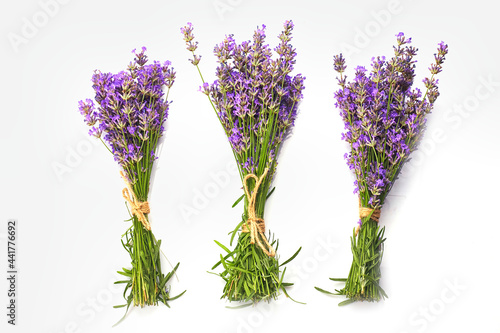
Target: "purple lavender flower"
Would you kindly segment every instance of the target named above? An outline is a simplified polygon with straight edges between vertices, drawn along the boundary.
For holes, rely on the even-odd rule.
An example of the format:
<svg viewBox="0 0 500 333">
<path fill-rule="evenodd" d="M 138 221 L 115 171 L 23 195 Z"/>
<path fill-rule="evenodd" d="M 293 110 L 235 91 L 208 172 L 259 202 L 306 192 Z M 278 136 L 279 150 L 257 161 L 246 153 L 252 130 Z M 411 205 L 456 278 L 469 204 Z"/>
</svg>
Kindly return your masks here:
<svg viewBox="0 0 500 333">
<path fill-rule="evenodd" d="M 89 134 L 98 137 L 103 137 L 104 141 L 109 147 L 115 159 L 123 168 L 133 183 L 137 176 L 137 170 L 150 169 L 156 157 L 155 153 L 158 140 L 162 135 L 170 103 L 166 99 L 164 87 L 170 88 L 175 80 L 175 72 L 168 61 L 163 64 L 155 61 L 151 64 L 147 64 L 146 48 L 142 47 L 140 53 L 133 49 L 134 59 L 129 65 L 127 71 L 122 71 L 115 74 L 95 71 L 92 79 L 95 98 L 98 108 L 90 98 L 79 102 L 79 109 L 86 122 L 91 127 Z M 143 144 L 149 140 L 150 144 Z"/>
<path fill-rule="evenodd" d="M 264 213 L 265 205 L 276 170 L 280 148 L 294 124 L 304 88 L 304 77 L 300 74 L 292 76 L 296 53 L 291 44 L 293 25 L 292 21 L 286 21 L 273 57 L 273 51 L 265 42 L 267 28 L 263 25 L 255 30 L 251 41 L 245 41 L 240 44 L 236 43 L 233 35 L 226 35 L 223 41 L 214 47 L 214 53 L 217 59 L 216 80 L 210 84 L 205 82 L 199 67 L 200 57 L 195 54 L 197 45 L 194 41 L 193 30 L 191 23 L 181 29 L 187 48 L 192 54 L 191 62 L 196 66 L 203 82 L 200 91 L 206 94 L 225 132 L 234 154 L 243 184 L 245 210 L 238 244 L 230 257 L 236 261 L 226 265 L 231 259 L 222 258 L 214 267 L 222 263 L 226 270 L 220 274 L 226 282 L 223 295 L 230 300 L 247 301 L 269 300 L 276 297 L 279 291 L 284 289 L 283 277 L 279 278 L 280 270 L 273 246 L 274 241 L 268 239 L 265 234 Z M 253 281 L 243 294 L 234 286 L 249 280 Z M 239 228 L 236 228 L 233 233 L 234 238 Z"/>
<path fill-rule="evenodd" d="M 209 97 L 241 167 L 243 175 L 250 172 L 249 161 L 260 171 L 267 167 L 274 171 L 276 164 L 276 153 L 279 149 L 289 130 L 294 125 L 299 103 L 303 97 L 302 93 L 305 78 L 300 74 L 291 76 L 295 60 L 296 53 L 290 42 L 292 38 L 293 21 L 286 21 L 282 32 L 278 37 L 280 42 L 275 49 L 277 57 L 273 59 L 272 50 L 265 42 L 265 25 L 256 28 L 252 41 L 247 41 L 237 44 L 232 35 L 227 35 L 222 42 L 215 46 L 214 53 L 217 58 L 216 79 L 212 84 L 204 83 L 200 90 Z M 192 64 L 198 65 L 200 58 L 194 52 L 198 46 L 194 39 L 192 24 L 189 23 L 181 29 L 187 48 L 193 55 Z M 267 159 L 271 154 L 274 159 Z"/>
<path fill-rule="evenodd" d="M 115 74 L 95 71 L 92 80 L 96 103 L 90 99 L 79 101 L 79 109 L 90 129 L 89 134 L 98 137 L 113 155 L 114 159 L 124 169 L 120 174 L 126 182 L 126 188 L 121 192 L 129 209 L 131 225 L 122 236 L 122 244 L 131 258 L 131 269 L 124 268 L 120 273 L 128 279 L 117 282 L 126 284 L 124 294 L 127 310 L 131 305 L 143 307 L 147 305 L 157 305 L 162 302 L 168 305 L 168 301 L 178 297 L 170 298 L 166 277 L 174 275 L 177 265 L 171 273 L 163 274 L 159 259 L 161 241 L 153 235 L 149 221 L 150 206 L 147 201 L 153 165 L 157 158 L 156 153 L 159 139 L 162 135 L 170 104 L 167 100 L 169 90 L 175 81 L 175 73 L 168 60 L 162 64 L 156 60 L 148 64 L 148 58 L 145 53 L 147 48 L 142 47 L 140 52 L 133 50 L 134 59 L 128 66 L 126 71 L 121 71 Z"/>
<path fill-rule="evenodd" d="M 201 56 L 198 56 L 194 54 L 194 52 L 197 48 L 198 42 L 193 42 L 194 38 L 193 32 L 193 28 L 192 23 L 188 22 L 186 26 L 182 28 L 181 29 L 182 34 L 183 32 L 185 42 L 186 42 L 188 51 L 192 52 L 194 58 L 189 61 L 194 65 L 198 65 L 201 59 Z"/>
<path fill-rule="evenodd" d="M 394 57 L 388 60 L 383 57 L 372 57 L 371 70 L 361 66 L 356 67 L 353 81 L 347 81 L 345 60 L 341 54 L 334 57 L 334 68 L 339 74 L 338 81 L 340 89 L 335 92 L 336 105 L 344 122 L 345 131 L 341 138 L 350 145 L 350 152 L 345 155 L 346 162 L 355 175 L 355 191 L 359 195 L 360 217 L 352 238 L 353 261 L 344 288 L 336 290 L 338 295 L 344 295 L 350 298 L 338 305 L 342 305 L 357 301 L 378 301 L 388 296 L 380 285 L 381 273 L 380 268 L 382 259 L 385 227 L 379 226 L 380 211 L 389 192 L 410 155 L 417 147 L 426 125 L 426 116 L 430 113 L 439 94 L 435 75 L 440 72 L 449 47 L 441 41 L 434 62 L 429 68 L 431 76 L 423 80 L 426 90 L 424 94 L 417 88 L 412 88 L 414 81 L 417 49 L 411 46 L 411 38 L 406 38 L 402 32 L 396 35 L 397 42 L 394 48 Z"/>
<path fill-rule="evenodd" d="M 440 72 L 449 47 L 441 41 L 434 62 L 430 67 L 431 77 L 423 80 L 427 91 L 423 96 L 418 88 L 412 89 L 414 78 L 416 48 L 410 46 L 412 38 L 406 38 L 403 33 L 397 33 L 397 44 L 394 48 L 395 56 L 388 61 L 383 57 L 372 58 L 372 72 L 361 66 L 356 67 L 354 81 L 348 82 L 344 73 L 346 68 L 345 61 L 341 54 L 334 57 L 334 68 L 340 75 L 337 80 L 342 88 L 335 93 L 336 105 L 344 122 L 346 131 L 341 138 L 351 145 L 351 153 L 346 156 L 347 163 L 354 172 L 357 178 L 355 185 L 363 204 L 379 210 L 408 157 L 417 147 L 426 124 L 426 115 L 431 111 L 438 94 L 436 75 Z"/>
</svg>

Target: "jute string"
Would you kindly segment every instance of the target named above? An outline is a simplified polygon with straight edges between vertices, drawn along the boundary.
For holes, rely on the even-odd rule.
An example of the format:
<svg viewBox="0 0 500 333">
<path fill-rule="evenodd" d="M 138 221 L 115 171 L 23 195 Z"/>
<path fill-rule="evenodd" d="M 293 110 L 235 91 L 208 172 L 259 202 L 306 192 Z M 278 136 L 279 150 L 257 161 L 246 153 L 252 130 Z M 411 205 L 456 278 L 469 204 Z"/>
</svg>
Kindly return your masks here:
<svg viewBox="0 0 500 333">
<path fill-rule="evenodd" d="M 249 174 L 244 177 L 243 182 L 244 190 L 248 200 L 248 205 L 247 209 L 248 219 L 243 225 L 242 232 L 250 232 L 251 244 L 257 244 L 262 250 L 265 253 L 270 257 L 275 257 L 275 251 L 271 245 L 270 245 L 265 236 L 265 222 L 263 218 L 259 218 L 256 216 L 255 207 L 258 190 L 263 180 L 266 176 L 268 172 L 268 168 L 266 168 L 259 179 L 255 174 Z M 254 178 L 256 184 L 251 194 L 247 184 L 250 178 Z"/>
<path fill-rule="evenodd" d="M 147 201 L 143 202 L 139 201 L 134 192 L 132 188 L 130 183 L 122 171 L 119 172 L 121 176 L 125 182 L 126 186 L 122 191 L 123 198 L 127 201 L 132 214 L 135 215 L 142 224 L 147 230 L 151 230 L 150 224 L 145 215 L 150 213 L 150 207 Z"/>
<path fill-rule="evenodd" d="M 375 209 L 368 207 L 363 207 L 361 203 L 361 201 L 359 201 L 359 216 L 360 218 L 364 218 L 370 216 L 370 220 L 371 219 L 378 223 L 380 218 L 381 210 L 379 209 Z M 356 227 L 355 232 L 356 237 L 360 229 L 359 223 Z"/>
</svg>

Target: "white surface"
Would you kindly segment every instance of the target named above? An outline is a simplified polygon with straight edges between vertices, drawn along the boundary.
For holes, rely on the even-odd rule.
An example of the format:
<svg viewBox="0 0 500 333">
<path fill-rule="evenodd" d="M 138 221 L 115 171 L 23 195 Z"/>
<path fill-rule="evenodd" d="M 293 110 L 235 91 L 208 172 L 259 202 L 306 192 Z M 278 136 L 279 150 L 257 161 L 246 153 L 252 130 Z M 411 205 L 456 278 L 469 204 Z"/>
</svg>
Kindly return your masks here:
<svg viewBox="0 0 500 333">
<path fill-rule="evenodd" d="M 175 2 L 145 1 L 65 1 L 45 23 L 39 1 L 2 2 L 1 19 L 2 70 L 1 173 L 0 217 L 2 231 L 8 218 L 19 219 L 18 239 L 19 289 L 18 327 L 6 325 L 5 308 L 1 312 L 1 332 L 108 332 L 123 313 L 111 307 L 122 302 L 121 289 L 114 289 L 115 272 L 130 262 L 119 241 L 127 225 L 121 222 L 126 216 L 117 166 L 102 146 L 86 135 L 87 129 L 77 109 L 78 100 L 93 96 L 90 79 L 94 69 L 117 72 L 130 62 L 132 48 L 147 46 L 150 59 L 171 60 L 177 71 L 165 140 L 151 194 L 152 220 L 155 235 L 163 240 L 162 248 L 172 263 L 181 262 L 177 280 L 172 285 L 173 295 L 187 288 L 187 293 L 168 307 L 162 306 L 134 310 L 113 332 L 161 331 L 180 332 L 295 332 L 300 331 L 333 332 L 499 332 L 498 246 L 499 220 L 493 210 L 498 200 L 498 136 L 500 83 L 497 12 L 490 1 L 461 2 L 429 1 L 355 1 L 349 2 L 216 0 Z M 215 60 L 211 50 L 226 34 L 233 33 L 239 42 L 250 38 L 256 25 L 267 24 L 268 42 L 274 46 L 285 19 L 292 19 L 296 25 L 293 43 L 298 53 L 296 69 L 308 78 L 294 133 L 281 154 L 275 192 L 267 204 L 266 225 L 280 238 L 280 254 L 283 261 L 302 245 L 304 251 L 289 266 L 288 280 L 298 283 L 289 293 L 307 305 L 296 304 L 282 296 L 277 302 L 240 310 L 229 310 L 220 298 L 223 280 L 207 273 L 220 252 L 213 239 L 229 244 L 227 233 L 239 221 L 242 207 L 229 208 L 241 192 L 228 143 L 204 95 L 196 91 L 200 83 L 178 29 L 188 21 L 193 22 L 202 57 L 201 67 L 207 79 L 214 79 Z M 346 276 L 351 262 L 349 236 L 357 219 L 352 177 L 342 157 L 346 149 L 340 137 L 343 125 L 332 100 L 336 84 L 332 58 L 349 44 L 360 51 L 346 58 L 350 70 L 356 65 L 368 65 L 372 55 L 391 55 L 396 33 L 404 31 L 419 49 L 418 82 L 424 77 L 438 41 L 448 42 L 450 51 L 440 78 L 440 93 L 425 139 L 425 148 L 415 155 L 395 187 L 382 215 L 387 237 L 382 284 L 390 298 L 378 304 L 355 304 L 340 309 L 337 305 L 343 298 L 331 298 L 313 290 L 314 285 L 330 290 L 339 287 L 327 278 Z M 22 36 L 23 18 L 33 23 L 33 15 L 45 24 L 15 51 L 8 39 L 10 32 Z M 2 271 L 6 267 L 5 238 L 1 239 L 0 257 Z M 0 305 L 6 302 L 6 280 L 0 279 Z M 72 170 L 58 177 L 53 168 L 59 163 Z M 200 213 L 187 218 L 180 213 L 188 206 Z M 389 8 L 394 12 L 388 16 L 373 14 Z M 368 29 L 371 36 L 364 40 L 358 32 Z M 203 202 L 197 193 L 212 190 Z M 495 85 L 483 85 L 490 76 Z M 449 289 L 456 282 L 464 289 Z M 212 179 L 219 172 L 219 184 Z"/>
</svg>

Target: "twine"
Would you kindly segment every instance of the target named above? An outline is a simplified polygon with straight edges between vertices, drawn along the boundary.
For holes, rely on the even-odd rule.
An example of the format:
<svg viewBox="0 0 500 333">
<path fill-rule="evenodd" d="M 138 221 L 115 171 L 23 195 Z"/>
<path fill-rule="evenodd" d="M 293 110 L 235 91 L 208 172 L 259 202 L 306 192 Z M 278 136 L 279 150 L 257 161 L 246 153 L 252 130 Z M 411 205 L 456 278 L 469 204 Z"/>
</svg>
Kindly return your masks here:
<svg viewBox="0 0 500 333">
<path fill-rule="evenodd" d="M 147 201 L 143 202 L 139 201 L 132 188 L 130 183 L 122 171 L 119 172 L 121 176 L 125 182 L 127 187 L 122 190 L 123 198 L 127 201 L 130 208 L 132 214 L 135 215 L 142 224 L 147 230 L 151 230 L 151 226 L 145 215 L 150 213 L 150 207 Z"/>
<path fill-rule="evenodd" d="M 375 209 L 368 207 L 366 207 L 362 206 L 361 201 L 359 201 L 359 216 L 361 219 L 369 216 L 370 218 L 371 219 L 378 223 L 380 218 L 381 210 L 379 209 Z M 360 229 L 359 223 L 356 227 L 355 233 L 356 237 Z"/>
<path fill-rule="evenodd" d="M 264 253 L 266 253 L 270 257 L 275 257 L 275 251 L 271 245 L 270 245 L 265 236 L 265 222 L 263 218 L 257 218 L 255 210 L 255 206 L 258 190 L 263 180 L 269 171 L 267 167 L 259 179 L 255 174 L 249 174 L 244 177 L 243 182 L 244 190 L 248 200 L 248 205 L 247 209 L 248 219 L 243 225 L 242 232 L 250 232 L 251 244 L 257 243 Z M 251 194 L 249 191 L 247 183 L 250 178 L 253 178 L 256 182 L 255 186 Z M 261 239 L 264 241 L 265 245 L 262 243 Z"/>
</svg>

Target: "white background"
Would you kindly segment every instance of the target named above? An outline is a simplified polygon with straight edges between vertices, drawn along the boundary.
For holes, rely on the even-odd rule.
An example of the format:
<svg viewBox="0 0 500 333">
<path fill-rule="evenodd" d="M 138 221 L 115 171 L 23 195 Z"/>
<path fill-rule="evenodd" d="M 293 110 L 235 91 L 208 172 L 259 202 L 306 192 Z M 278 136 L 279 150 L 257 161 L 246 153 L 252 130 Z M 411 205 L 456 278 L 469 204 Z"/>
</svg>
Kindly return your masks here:
<svg viewBox="0 0 500 333">
<path fill-rule="evenodd" d="M 177 71 L 164 144 L 150 198 L 153 229 L 171 263 L 181 262 L 177 280 L 172 281 L 172 295 L 187 289 L 187 293 L 168 308 L 163 305 L 133 311 L 113 332 L 161 331 L 190 332 L 293 332 L 304 331 L 331 332 L 500 332 L 498 273 L 498 187 L 498 135 L 500 84 L 497 12 L 490 1 L 459 2 L 431 1 L 251 1 L 247 0 L 153 1 L 66 1 L 44 6 L 50 0 L 1 2 L 1 122 L 0 266 L 6 271 L 6 220 L 18 218 L 18 326 L 6 325 L 7 279 L 0 279 L 1 332 L 108 332 L 124 312 L 111 307 L 122 302 L 121 289 L 113 287 L 117 271 L 130 262 L 119 241 L 127 225 L 119 168 L 102 145 L 86 135 L 87 129 L 77 107 L 78 100 L 93 97 L 90 79 L 94 69 L 116 73 L 132 61 L 131 49 L 147 46 L 149 59 L 170 60 Z M 226 309 L 227 303 L 219 299 L 224 284 L 221 278 L 207 273 L 221 252 L 213 239 L 229 244 L 228 232 L 239 222 L 242 206 L 231 210 L 231 205 L 242 192 L 229 145 L 205 96 L 197 91 L 200 82 L 178 29 L 190 20 L 194 24 L 204 76 L 212 82 L 215 68 L 213 46 L 231 32 L 239 42 L 250 39 L 256 25 L 267 24 L 268 43 L 275 47 L 284 20 L 293 19 L 295 26 L 293 44 L 298 51 L 296 71 L 307 77 L 303 101 L 294 132 L 281 153 L 275 192 L 267 204 L 266 224 L 280 240 L 279 253 L 283 261 L 302 245 L 303 251 L 289 266 L 285 280 L 296 282 L 289 294 L 308 305 L 299 305 L 282 296 L 275 302 L 239 310 Z M 387 227 L 382 284 L 390 298 L 380 303 L 360 303 L 338 308 L 341 297 L 329 297 L 314 290 L 314 285 L 330 290 L 341 287 L 327 278 L 347 276 L 351 261 L 349 238 L 356 221 L 357 200 L 353 192 L 353 179 L 343 159 L 346 147 L 339 137 L 343 126 L 332 96 L 336 86 L 332 55 L 345 51 L 350 76 L 355 65 L 368 65 L 373 55 L 391 56 L 396 33 L 404 31 L 419 49 L 416 85 L 420 87 L 439 41 L 448 42 L 450 51 L 440 76 L 440 94 L 422 146 L 404 171 L 383 210 L 381 223 Z M 24 38 L 21 44 L 13 45 L 11 38 Z"/>
</svg>

